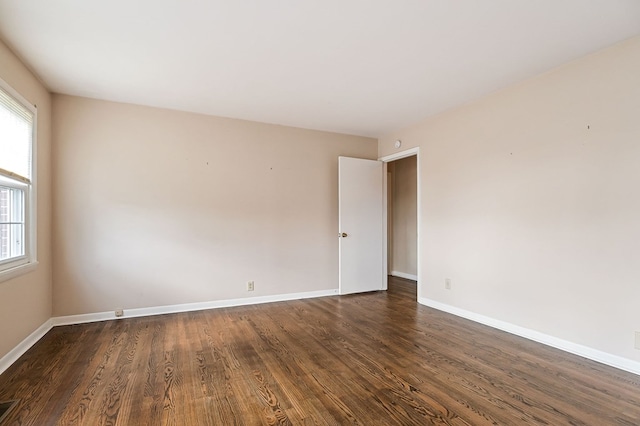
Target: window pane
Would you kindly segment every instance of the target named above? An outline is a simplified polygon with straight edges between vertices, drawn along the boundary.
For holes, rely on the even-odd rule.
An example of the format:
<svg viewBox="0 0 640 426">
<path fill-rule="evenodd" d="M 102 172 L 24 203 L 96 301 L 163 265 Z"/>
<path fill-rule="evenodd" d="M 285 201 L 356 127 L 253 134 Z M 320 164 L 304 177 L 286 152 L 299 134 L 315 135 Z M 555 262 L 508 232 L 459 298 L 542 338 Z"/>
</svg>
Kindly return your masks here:
<svg viewBox="0 0 640 426">
<path fill-rule="evenodd" d="M 0 261 L 16 257 L 25 255 L 25 236 L 24 191 L 16 188 L 0 186 Z"/>
<path fill-rule="evenodd" d="M 6 260 L 24 255 L 24 225 L 18 224 L 0 224 L 0 261 Z"/>
<path fill-rule="evenodd" d="M 33 114 L 18 103 L 5 92 L 0 89 L 0 168 L 29 179 L 31 178 L 31 151 L 33 131 Z"/>
</svg>

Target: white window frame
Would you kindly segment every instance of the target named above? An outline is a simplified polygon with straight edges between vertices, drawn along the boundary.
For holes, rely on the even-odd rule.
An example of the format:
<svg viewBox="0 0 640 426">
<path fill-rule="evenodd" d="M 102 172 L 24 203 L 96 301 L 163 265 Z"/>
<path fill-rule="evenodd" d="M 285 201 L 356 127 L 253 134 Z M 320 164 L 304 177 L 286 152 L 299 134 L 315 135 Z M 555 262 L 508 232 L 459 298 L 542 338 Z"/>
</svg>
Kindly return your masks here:
<svg viewBox="0 0 640 426">
<path fill-rule="evenodd" d="M 38 264 L 37 257 L 37 208 L 36 204 L 37 196 L 37 127 L 38 120 L 37 115 L 37 108 L 29 102 L 0 77 L 0 87 L 17 101 L 24 107 L 33 113 L 32 139 L 31 154 L 31 172 L 30 183 L 23 182 L 0 174 L 0 185 L 13 188 L 19 189 L 24 191 L 25 226 L 24 249 L 24 255 L 17 257 L 0 261 L 0 282 L 13 278 L 31 271 L 35 270 Z"/>
</svg>

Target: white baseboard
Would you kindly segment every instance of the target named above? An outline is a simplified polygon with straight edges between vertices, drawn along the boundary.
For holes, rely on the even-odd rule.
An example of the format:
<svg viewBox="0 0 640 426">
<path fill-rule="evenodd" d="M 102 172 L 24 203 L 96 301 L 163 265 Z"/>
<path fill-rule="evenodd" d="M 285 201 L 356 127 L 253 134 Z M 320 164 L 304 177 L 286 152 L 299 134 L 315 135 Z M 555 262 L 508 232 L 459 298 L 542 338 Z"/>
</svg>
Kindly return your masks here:
<svg viewBox="0 0 640 426">
<path fill-rule="evenodd" d="M 108 320 L 148 316 L 193 311 L 248 305 L 286 301 L 329 296 L 333 296 L 339 294 L 337 289 L 326 290 L 298 293 L 293 293 L 269 296 L 263 296 L 215 301 L 182 304 L 143 308 L 125 309 L 123 317 L 116 317 L 114 312 L 105 312 L 56 317 L 51 318 L 53 326 L 67 325 L 85 323 Z"/>
<path fill-rule="evenodd" d="M 49 331 L 56 326 L 68 325 L 126 318 L 138 317 L 219 308 L 277 302 L 338 295 L 338 289 L 317 291 L 245 298 L 174 305 L 124 310 L 124 317 L 116 317 L 114 312 L 104 312 L 57 317 L 53 317 L 48 320 L 13 349 L 0 359 L 0 375 Z"/>
<path fill-rule="evenodd" d="M 402 272 L 396 271 L 391 271 L 390 275 L 393 276 L 406 279 L 411 280 L 417 281 L 418 279 L 417 275 L 410 274 Z"/>
<path fill-rule="evenodd" d="M 640 362 L 631 360 L 525 328 L 426 298 L 419 298 L 418 302 L 424 305 L 498 329 L 589 359 L 636 374 L 640 375 Z M 228 307 L 285 301 L 338 295 L 338 289 L 246 298 L 145 308 L 140 308 L 125 310 L 123 318 L 129 318 Z M 117 319 L 112 311 L 99 313 L 54 317 L 48 320 L 0 359 L 0 375 L 50 330 L 55 326 L 75 324 Z"/>
<path fill-rule="evenodd" d="M 15 347 L 0 359 L 0 375 L 7 369 L 25 353 L 47 333 L 53 326 L 52 320 L 50 318 Z"/>
<path fill-rule="evenodd" d="M 418 302 L 424 305 L 498 329 L 522 337 L 598 362 L 639 375 L 640 375 L 640 363 L 632 360 L 614 355 L 592 348 L 561 339 L 556 337 L 509 323 L 429 299 L 425 298 L 419 298 Z"/>
</svg>

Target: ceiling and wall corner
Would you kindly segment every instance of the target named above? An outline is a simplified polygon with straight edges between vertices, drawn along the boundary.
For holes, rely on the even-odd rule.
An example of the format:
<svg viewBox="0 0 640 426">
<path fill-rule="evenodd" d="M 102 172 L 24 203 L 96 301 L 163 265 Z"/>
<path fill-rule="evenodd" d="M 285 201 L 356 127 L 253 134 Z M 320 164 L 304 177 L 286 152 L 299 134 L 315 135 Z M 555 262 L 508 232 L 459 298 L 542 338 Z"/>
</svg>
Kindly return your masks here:
<svg viewBox="0 0 640 426">
<path fill-rule="evenodd" d="M 0 2 L 0 37 L 36 72 L 51 92 L 342 133 L 377 137 L 531 77 L 640 33 L 640 3 L 636 0 L 545 0 L 528 1 L 494 0 L 405 0 L 397 2 L 374 0 L 303 2 L 294 0 L 258 1 L 205 1 L 185 3 L 165 0 L 90 2 L 79 0 L 52 2 L 32 0 L 4 0 Z"/>
<path fill-rule="evenodd" d="M 637 315 L 630 305 L 639 297 L 631 283 L 639 279 L 630 268 L 637 228 L 621 213 L 640 214 L 630 186 L 638 178 L 625 159 L 637 158 L 631 139 L 636 134 L 638 60 L 640 1 L 628 0 L 578 0 L 522 2 L 499 0 L 310 2 L 196 2 L 189 5 L 167 1 L 57 2 L 6 0 L 0 1 L 0 40 L 0 76 L 39 105 L 39 259 L 43 265 L 36 272 L 0 284 L 0 296 L 14 301 L 2 314 L 12 315 L 0 341 L 0 355 L 50 316 L 53 297 L 56 315 L 93 311 L 121 301 L 110 290 L 123 271 L 142 285 L 132 290 L 136 306 L 160 304 L 177 294 L 184 302 L 207 297 L 225 297 L 236 289 L 222 289 L 214 295 L 203 278 L 212 268 L 201 249 L 224 250 L 214 242 L 225 240 L 240 261 L 255 261 L 256 272 L 270 260 L 266 292 L 290 291 L 274 280 L 277 271 L 285 273 L 286 286 L 312 274 L 308 289 L 320 288 L 336 273 L 333 256 L 337 243 L 319 234 L 323 229 L 334 235 L 333 166 L 328 159 L 343 155 L 376 158 L 376 145 L 368 137 L 379 137 L 378 157 L 394 152 L 393 141 L 401 137 L 404 149 L 420 146 L 420 209 L 421 296 L 546 332 L 629 359 L 640 359 L 628 344 Z M 220 172 L 204 165 L 209 157 L 235 158 L 233 153 L 246 154 L 254 168 L 239 176 L 242 191 L 234 196 L 216 180 L 189 180 L 188 176 L 215 177 Z M 289 235 L 274 253 L 266 249 L 291 222 L 273 199 L 298 210 L 322 229 L 303 230 L 304 223 L 293 224 L 314 243 Z M 221 207 L 221 218 L 232 222 L 249 217 L 260 235 L 234 240 L 233 227 L 223 229 L 207 222 L 217 217 L 215 207 Z M 299 206 L 276 191 L 284 175 L 302 178 L 292 184 L 293 198 L 308 196 L 297 185 L 312 185 L 316 194 L 307 207 Z M 192 280 L 188 295 L 175 293 L 168 282 L 202 259 L 186 276 Z M 181 242 L 177 264 L 170 247 L 155 243 L 159 232 L 167 232 Z M 161 183 L 176 191 L 182 204 L 165 207 Z M 277 153 L 306 159 L 291 170 L 271 156 Z M 231 260 L 216 279 L 244 280 Z M 152 247 L 128 265 L 119 250 Z M 70 171 L 82 172 L 101 192 L 87 191 Z M 94 245 L 82 252 L 87 235 L 103 239 L 109 251 Z M 50 143 L 50 90 L 54 95 L 55 140 Z M 109 283 L 94 273 L 117 261 Z M 301 260 L 292 272 L 279 258 L 283 254 Z M 127 220 L 134 220 L 136 240 L 128 243 Z M 452 277 L 452 292 L 444 293 L 441 277 Z M 218 206 L 215 194 L 232 201 L 233 206 Z M 118 230 L 110 233 L 96 224 L 101 220 Z M 174 159 L 180 163 L 175 176 L 167 172 Z M 628 40 L 584 59 L 578 59 L 624 40 Z M 201 231 L 218 241 L 194 238 Z M 265 169 L 269 161 L 277 162 L 274 173 Z M 157 213 L 149 221 L 139 219 L 150 211 Z M 583 126 L 594 123 L 593 133 L 585 134 Z M 133 142 L 125 129 L 142 136 Z M 254 196 L 261 201 L 259 210 L 250 202 Z M 531 306 L 545 306 L 544 317 Z M 184 213 L 195 206 L 205 213 Z M 202 195 L 209 183 L 217 190 Z M 120 175 L 113 164 L 125 164 Z M 143 266 L 159 264 L 161 271 Z"/>
</svg>

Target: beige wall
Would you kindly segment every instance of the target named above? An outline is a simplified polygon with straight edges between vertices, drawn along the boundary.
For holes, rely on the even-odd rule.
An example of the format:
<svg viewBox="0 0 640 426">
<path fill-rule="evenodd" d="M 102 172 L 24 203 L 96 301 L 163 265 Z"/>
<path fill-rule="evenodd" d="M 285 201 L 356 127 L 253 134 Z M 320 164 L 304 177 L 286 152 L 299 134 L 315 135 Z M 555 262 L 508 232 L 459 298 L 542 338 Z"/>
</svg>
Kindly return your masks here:
<svg viewBox="0 0 640 426">
<path fill-rule="evenodd" d="M 9 280 L 0 282 L 0 359 L 24 339 L 49 319 L 51 315 L 51 188 L 50 170 L 51 99 L 46 89 L 10 50 L 0 41 L 0 77 L 30 102 L 37 105 L 37 221 L 37 256 L 39 263 L 36 270 Z"/>
<path fill-rule="evenodd" d="M 640 79 L 640 38 L 633 39 L 471 104 L 428 119 L 416 125 L 379 139 L 379 156 L 394 153 L 393 140 L 401 138 L 405 147 L 420 146 L 421 206 L 421 296 L 636 361 L 640 360 L 640 351 L 634 348 L 634 331 L 640 331 L 640 267 Z M 452 278 L 452 290 L 444 290 L 444 277 Z"/>
<path fill-rule="evenodd" d="M 342 135 L 73 97 L 54 95 L 54 181 L 56 197 L 54 208 L 54 312 L 55 316 L 218 300 L 331 289 L 337 288 L 337 160 L 339 155 L 376 158 L 377 145 L 374 139 Z M 255 280 L 255 292 L 246 292 L 246 281 Z"/>
<path fill-rule="evenodd" d="M 390 243 L 391 261 L 390 269 L 391 273 L 401 276 L 417 276 L 417 165 L 416 157 L 413 156 L 394 161 L 388 164 L 388 169 L 391 173 L 391 205 L 392 211 L 390 215 L 392 240 Z"/>
</svg>

